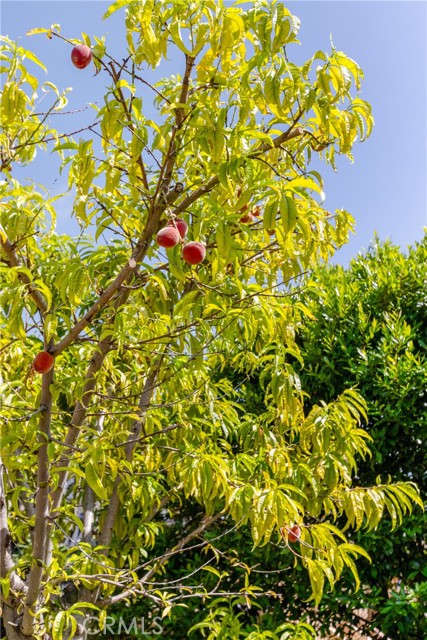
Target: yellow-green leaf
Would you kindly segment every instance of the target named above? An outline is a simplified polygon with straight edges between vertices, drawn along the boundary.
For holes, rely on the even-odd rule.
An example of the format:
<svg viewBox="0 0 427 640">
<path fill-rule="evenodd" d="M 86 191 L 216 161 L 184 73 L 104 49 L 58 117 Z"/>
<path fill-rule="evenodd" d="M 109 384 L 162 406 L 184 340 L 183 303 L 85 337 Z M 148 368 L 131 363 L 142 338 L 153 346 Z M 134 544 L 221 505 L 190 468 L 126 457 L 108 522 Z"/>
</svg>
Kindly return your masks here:
<svg viewBox="0 0 427 640">
<path fill-rule="evenodd" d="M 88 483 L 90 487 L 99 498 L 105 501 L 108 501 L 108 494 L 102 483 L 101 479 L 95 467 L 91 461 L 86 463 L 85 472 L 85 476 Z"/>
</svg>

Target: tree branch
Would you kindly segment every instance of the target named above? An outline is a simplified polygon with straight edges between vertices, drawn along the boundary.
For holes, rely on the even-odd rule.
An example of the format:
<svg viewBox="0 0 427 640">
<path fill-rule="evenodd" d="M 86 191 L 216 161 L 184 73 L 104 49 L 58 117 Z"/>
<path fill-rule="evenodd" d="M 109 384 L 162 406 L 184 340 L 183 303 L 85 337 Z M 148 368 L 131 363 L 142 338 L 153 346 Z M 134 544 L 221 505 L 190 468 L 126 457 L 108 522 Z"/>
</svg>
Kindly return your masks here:
<svg viewBox="0 0 427 640">
<path fill-rule="evenodd" d="M 204 516 L 199 526 L 182 539 L 173 549 L 167 552 L 159 558 L 153 567 L 145 574 L 141 580 L 131 587 L 120 593 L 101 600 L 96 601 L 97 606 L 102 607 L 107 607 L 117 603 L 125 599 L 133 596 L 140 592 L 145 596 L 147 592 L 143 585 L 150 580 L 159 569 L 166 564 L 169 558 L 186 550 L 185 547 L 189 542 L 207 529 L 211 525 L 224 514 L 221 512 L 213 516 Z"/>
<path fill-rule="evenodd" d="M 99 371 L 108 352 L 112 346 L 111 338 L 107 338 L 100 342 L 94 352 L 88 369 L 86 375 L 81 400 L 77 401 L 65 439 L 64 444 L 65 448 L 71 448 L 76 441 L 80 432 L 80 428 L 85 418 L 87 409 L 92 397 L 96 381 L 96 376 Z M 51 498 L 51 505 L 52 515 L 57 510 L 61 502 L 63 493 L 68 475 L 67 469 L 63 469 L 59 474 L 59 480 L 56 488 L 52 491 Z M 61 457 L 55 466 L 59 468 L 69 467 L 69 454 L 65 452 Z"/>
<path fill-rule="evenodd" d="M 143 427 L 145 414 L 149 407 L 152 396 L 156 387 L 155 382 L 165 355 L 162 354 L 148 375 L 139 401 L 140 420 L 134 422 L 132 431 L 128 438 L 125 448 L 126 457 L 127 461 L 131 461 L 136 443 Z M 106 556 L 108 554 L 113 532 L 113 528 L 120 508 L 119 487 L 122 479 L 119 473 L 115 481 L 106 516 L 102 530 L 97 541 L 97 545 L 105 548 L 103 552 Z M 98 596 L 99 590 L 91 590 L 83 588 L 80 594 L 81 601 L 95 602 Z"/>
<path fill-rule="evenodd" d="M 155 388 L 155 382 L 161 366 L 164 356 L 162 355 L 149 373 L 146 379 L 139 403 L 140 420 L 134 422 L 132 431 L 125 446 L 125 452 L 127 461 L 131 461 L 133 457 L 133 452 L 143 427 L 145 415 L 150 404 Z M 120 473 L 116 478 L 105 521 L 97 543 L 100 546 L 108 547 L 111 541 L 114 524 L 119 510 L 120 504 L 118 489 L 121 482 Z"/>
<path fill-rule="evenodd" d="M 179 196 L 181 190 L 173 189 L 166 194 L 162 200 L 153 205 L 144 233 L 134 249 L 130 259 L 106 290 L 100 295 L 98 299 L 86 313 L 74 326 L 66 336 L 51 349 L 52 355 L 57 356 L 76 339 L 79 335 L 90 323 L 95 316 L 103 310 L 114 295 L 129 278 L 139 270 L 138 262 L 142 261 L 146 253 L 151 238 L 157 231 L 161 215 Z M 219 182 L 219 178 L 215 174 L 206 183 L 187 196 L 173 211 L 177 214 L 184 210 L 200 197 L 214 188 Z M 305 130 L 301 127 L 294 128 L 292 127 L 279 136 L 273 141 L 273 145 L 265 142 L 255 154 L 261 154 L 284 143 L 288 140 L 303 134 Z M 250 157 L 255 157 L 252 153 Z"/>
<path fill-rule="evenodd" d="M 186 196 L 174 209 L 174 213 L 178 215 L 187 209 L 195 201 L 210 191 L 219 184 L 219 180 L 218 176 L 214 175 L 203 185 L 199 187 L 193 192 Z M 304 129 L 301 127 L 294 128 L 292 127 L 275 139 L 272 144 L 268 143 L 264 143 L 261 148 L 248 155 L 249 158 L 255 158 L 273 148 L 276 148 L 285 142 L 293 138 L 304 134 Z"/>
<path fill-rule="evenodd" d="M 136 266 L 135 254 L 139 257 L 139 251 L 134 250 L 132 257 L 119 273 L 114 280 L 99 297 L 98 299 L 86 313 L 72 328 L 66 336 L 51 349 L 52 355 L 57 356 L 66 348 L 73 343 L 83 330 L 88 326 L 95 316 L 103 310 L 114 295 L 118 291 L 120 287 L 131 274 L 135 272 Z M 141 254 L 143 254 L 143 250 L 140 246 Z"/>
<path fill-rule="evenodd" d="M 194 191 L 185 197 L 174 209 L 174 213 L 177 215 L 186 210 L 191 204 L 204 195 L 210 191 L 219 184 L 219 180 L 218 176 L 214 175 L 203 185 L 199 187 Z"/>
<path fill-rule="evenodd" d="M 255 158 L 272 149 L 278 147 L 285 142 L 296 137 L 304 135 L 305 131 L 301 125 L 295 128 L 293 124 L 289 129 L 281 134 L 273 140 L 273 144 L 266 142 L 261 145 L 259 149 L 258 149 L 247 156 L 251 158 Z"/>
<path fill-rule="evenodd" d="M 36 505 L 35 522 L 33 541 L 32 564 L 28 580 L 28 588 L 21 627 L 22 634 L 29 636 L 33 633 L 36 620 L 34 608 L 40 595 L 40 589 L 44 570 L 47 536 L 47 527 L 49 512 L 49 480 L 50 476 L 49 469 L 48 446 L 49 442 L 52 404 L 52 398 L 50 387 L 53 381 L 53 369 L 42 376 L 41 405 L 45 405 L 45 410 L 41 413 L 39 424 L 38 444 L 39 442 L 37 477 Z"/>
<path fill-rule="evenodd" d="M 106 307 L 113 297 L 130 278 L 135 274 L 139 272 L 140 267 L 140 263 L 144 258 L 153 234 L 156 233 L 160 218 L 165 209 L 176 200 L 181 192 L 181 188 L 173 188 L 164 197 L 162 202 L 157 203 L 148 220 L 143 235 L 138 242 L 135 247 L 128 262 L 121 270 L 113 281 L 105 290 L 84 316 L 79 319 L 66 336 L 53 347 L 50 351 L 54 357 L 58 355 L 77 339 L 80 334 L 102 310 Z M 121 304 L 127 299 L 120 298 Z"/>
<path fill-rule="evenodd" d="M 177 151 L 175 139 L 177 134 L 181 128 L 185 118 L 184 106 L 187 102 L 190 76 L 194 63 L 195 59 L 190 56 L 186 55 L 186 65 L 183 77 L 179 99 L 180 107 L 176 108 L 175 113 L 175 123 L 171 132 L 171 136 L 167 151 L 160 173 L 154 199 L 156 199 L 159 193 L 167 191 L 171 182 L 173 170 L 175 164 Z"/>
<path fill-rule="evenodd" d="M 62 352 L 68 345 L 75 341 L 82 330 L 89 324 L 91 320 L 101 309 L 105 307 L 113 296 L 120 288 L 122 283 L 126 282 L 134 273 L 138 273 L 139 269 L 138 261 L 143 259 L 147 249 L 150 238 L 153 232 L 147 223 L 144 235 L 140 240 L 132 253 L 132 257 L 110 286 L 86 314 L 74 326 L 65 338 L 50 351 L 55 355 Z M 71 450 L 77 439 L 95 388 L 96 375 L 101 368 L 106 355 L 112 347 L 112 341 L 110 337 L 101 341 L 95 351 L 86 375 L 81 401 L 77 401 L 65 439 L 64 446 Z M 68 469 L 70 462 L 70 452 L 64 452 L 55 468 L 60 468 L 58 484 L 52 493 L 51 500 L 52 514 L 58 509 L 61 503 L 68 476 Z M 160 219 L 161 212 L 178 198 L 183 186 L 177 184 L 165 197 L 164 205 L 158 205 L 157 215 Z M 49 522 L 48 541 L 46 556 L 46 565 L 49 566 L 52 557 L 53 543 L 50 535 L 53 524 Z M 131 292 L 131 289 L 125 289 L 114 303 L 115 311 L 126 302 Z"/>
</svg>

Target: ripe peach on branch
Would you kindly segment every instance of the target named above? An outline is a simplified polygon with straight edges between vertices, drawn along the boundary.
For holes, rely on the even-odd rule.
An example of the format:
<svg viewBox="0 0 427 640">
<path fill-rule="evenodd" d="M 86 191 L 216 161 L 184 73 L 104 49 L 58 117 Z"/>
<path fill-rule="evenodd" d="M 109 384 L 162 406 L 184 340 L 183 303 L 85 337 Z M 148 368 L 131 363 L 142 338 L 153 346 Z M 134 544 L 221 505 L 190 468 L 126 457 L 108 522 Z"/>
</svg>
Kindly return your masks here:
<svg viewBox="0 0 427 640">
<path fill-rule="evenodd" d="M 168 226 L 171 226 L 177 229 L 182 239 L 185 238 L 188 228 L 188 226 L 184 220 L 177 218 L 173 219 L 172 219 L 168 222 Z"/>
<path fill-rule="evenodd" d="M 184 245 L 182 254 L 184 261 L 190 264 L 195 265 L 201 263 L 204 259 L 206 255 L 206 248 L 204 244 L 200 242 L 195 241 L 191 241 Z"/>
<path fill-rule="evenodd" d="M 169 226 L 160 229 L 156 236 L 156 240 L 159 246 L 166 248 L 171 248 L 178 244 L 181 238 L 180 232 L 176 227 L 167 225 Z"/>
<path fill-rule="evenodd" d="M 32 364 L 34 371 L 40 374 L 44 374 L 49 372 L 52 368 L 54 364 L 54 358 L 48 351 L 43 351 L 38 353 L 34 360 Z"/>
<path fill-rule="evenodd" d="M 290 527 L 284 526 L 280 528 L 280 532 L 283 538 L 289 542 L 293 543 L 297 542 L 300 538 L 301 534 L 301 529 L 298 525 L 294 525 Z"/>
<path fill-rule="evenodd" d="M 92 53 L 91 48 L 84 44 L 80 44 L 75 46 L 72 50 L 71 55 L 71 59 L 74 66 L 79 69 L 83 69 L 87 67 L 90 63 L 92 59 Z"/>
</svg>

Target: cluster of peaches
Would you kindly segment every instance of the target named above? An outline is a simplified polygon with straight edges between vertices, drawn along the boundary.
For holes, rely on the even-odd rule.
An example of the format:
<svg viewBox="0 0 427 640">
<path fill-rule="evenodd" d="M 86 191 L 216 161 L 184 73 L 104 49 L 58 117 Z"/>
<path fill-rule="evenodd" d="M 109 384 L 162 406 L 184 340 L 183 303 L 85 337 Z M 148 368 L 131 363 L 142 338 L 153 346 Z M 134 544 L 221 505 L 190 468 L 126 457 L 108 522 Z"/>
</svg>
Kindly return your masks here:
<svg viewBox="0 0 427 640">
<path fill-rule="evenodd" d="M 185 221 L 177 218 L 169 220 L 167 226 L 159 230 L 156 237 L 157 244 L 162 247 L 167 248 L 171 248 L 175 246 L 180 242 L 184 241 L 188 228 L 188 227 Z M 192 241 L 184 244 L 182 252 L 183 260 L 189 264 L 196 265 L 203 261 L 206 255 L 206 247 L 202 242 Z"/>
</svg>

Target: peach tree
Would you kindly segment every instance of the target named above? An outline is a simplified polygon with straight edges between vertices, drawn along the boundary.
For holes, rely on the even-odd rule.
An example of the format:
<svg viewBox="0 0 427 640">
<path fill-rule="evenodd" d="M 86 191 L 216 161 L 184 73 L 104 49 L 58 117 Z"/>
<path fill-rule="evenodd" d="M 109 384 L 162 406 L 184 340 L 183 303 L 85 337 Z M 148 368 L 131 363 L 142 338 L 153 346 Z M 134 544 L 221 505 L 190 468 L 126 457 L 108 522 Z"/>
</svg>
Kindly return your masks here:
<svg viewBox="0 0 427 640">
<path fill-rule="evenodd" d="M 244 530 L 253 548 L 281 544 L 284 569 L 295 561 L 308 572 L 314 602 L 320 602 L 325 581 L 331 586 L 349 569 L 358 582 L 355 560 L 367 552 L 350 542 L 333 521 L 344 513 L 347 527 L 375 526 L 394 503 L 407 512 L 420 497 L 411 482 L 365 487 L 352 486 L 358 458 L 369 454 L 369 436 L 359 425 L 366 406 L 356 391 L 347 389 L 337 398 L 304 411 L 304 393 L 290 361 L 300 358 L 294 330 L 309 311 L 296 297 L 298 287 L 310 287 L 309 270 L 345 242 L 354 221 L 344 209 L 331 212 L 324 207 L 322 176 L 309 167 L 313 156 L 333 165 L 336 155 L 351 156 L 354 143 L 369 136 L 373 124 L 370 107 L 358 94 L 363 74 L 358 65 L 341 51 L 317 52 L 300 67 L 290 61 L 300 22 L 281 3 L 257 0 L 244 7 L 206 0 L 199 2 L 117 0 L 104 16 L 125 10 L 126 49 L 120 61 L 110 55 L 104 38 L 64 35 L 57 24 L 31 33 L 48 35 L 50 48 L 90 46 L 93 63 L 79 74 L 94 70 L 105 77 L 105 96 L 93 106 L 93 119 L 75 135 L 67 128 L 66 95 L 50 82 L 43 83 L 33 69 L 45 66 L 32 52 L 4 37 L 2 41 L 1 221 L 2 317 L 1 352 L 3 413 L 0 510 L 2 610 L 8 639 L 84 637 L 86 616 L 97 618 L 100 629 L 110 608 L 120 602 L 146 601 L 166 619 L 178 607 L 238 596 L 249 605 L 260 593 L 252 586 L 249 560 L 229 551 L 228 562 L 241 566 L 241 584 L 232 591 L 227 584 L 227 572 L 216 569 L 219 552 L 210 531 L 220 525 L 222 538 L 235 530 Z M 48 150 L 56 158 L 73 197 L 72 216 L 81 228 L 77 238 L 54 231 L 58 201 L 36 183 L 16 179 L 14 168 L 27 166 Z M 253 413 L 239 403 L 239 390 L 224 372 L 230 367 L 248 376 L 262 366 L 265 383 L 261 403 Z M 158 80 L 153 72 L 172 56 L 181 72 Z M 181 579 L 168 580 L 168 563 L 181 561 Z M 166 248 L 158 233 L 169 226 L 176 241 Z M 197 547 L 200 564 L 188 574 L 186 560 Z M 293 543 L 288 535 L 294 526 L 301 532 Z M 59 130 L 55 114 L 64 113 Z M 289 623 L 285 638 L 296 630 Z"/>
</svg>

